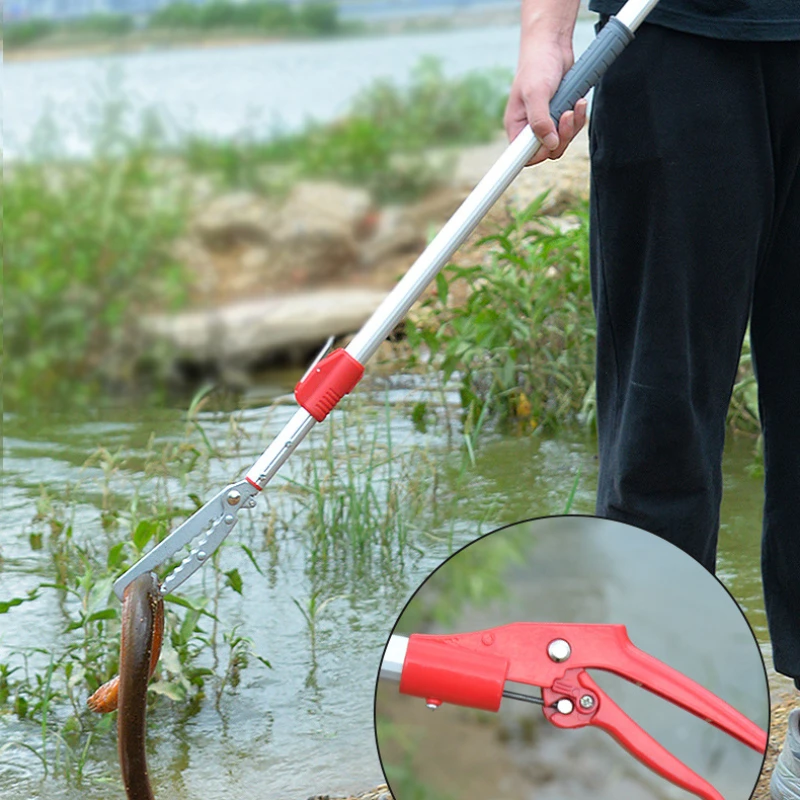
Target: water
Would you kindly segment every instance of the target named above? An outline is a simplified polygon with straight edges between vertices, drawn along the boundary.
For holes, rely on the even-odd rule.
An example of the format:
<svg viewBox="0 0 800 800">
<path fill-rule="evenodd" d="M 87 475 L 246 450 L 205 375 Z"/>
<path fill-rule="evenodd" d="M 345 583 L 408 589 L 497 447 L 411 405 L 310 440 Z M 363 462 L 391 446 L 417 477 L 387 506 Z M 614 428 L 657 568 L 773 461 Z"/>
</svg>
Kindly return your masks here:
<svg viewBox="0 0 800 800">
<path fill-rule="evenodd" d="M 86 155 L 92 149 L 91 129 L 105 103 L 124 97 L 132 126 L 139 123 L 145 110 L 155 110 L 174 131 L 200 133 L 223 139 L 245 133 L 262 139 L 277 129 L 288 131 L 302 127 L 309 120 L 328 121 L 346 113 L 357 94 L 378 79 L 390 79 L 401 84 L 407 82 L 414 66 L 425 56 L 440 58 L 447 76 L 461 75 L 473 70 L 502 69 L 514 73 L 519 35 L 516 25 L 440 32 L 309 42 L 294 42 L 79 58 L 60 61 L 6 63 L 3 74 L 4 113 L 3 140 L 4 157 L 14 159 L 29 153 L 31 138 L 44 117 L 54 121 L 59 129 L 59 146 L 70 155 Z M 580 53 L 593 38 L 592 23 L 582 19 L 576 27 L 575 50 Z"/>
<path fill-rule="evenodd" d="M 254 785 L 265 800 L 306 797 L 318 793 L 359 791 L 382 781 L 372 730 L 372 697 L 380 656 L 389 630 L 413 589 L 452 549 L 497 526 L 521 519 L 562 511 L 577 478 L 574 511 L 591 512 L 596 474 L 595 444 L 578 431 L 555 439 L 494 437 L 480 446 L 476 466 L 464 469 L 457 438 L 451 441 L 442 428 L 419 434 L 410 421 L 410 406 L 419 399 L 438 400 L 413 378 L 399 378 L 350 399 L 349 447 L 339 438 L 334 444 L 338 465 L 358 467 L 367 458 L 374 430 L 380 446 L 391 435 L 395 463 L 407 462 L 406 480 L 438 481 L 440 498 L 460 488 L 461 496 L 447 519 L 432 527 L 426 514 L 421 515 L 401 566 L 380 564 L 358 578 L 339 575 L 322 587 L 308 571 L 308 547 L 297 497 L 279 483 L 269 488 L 256 513 L 237 526 L 222 556 L 222 570 L 239 569 L 244 581 L 244 596 L 228 593 L 218 613 L 225 624 L 241 623 L 241 632 L 253 638 L 255 652 L 272 663 L 272 670 L 255 664 L 244 671 L 238 691 L 224 695 L 218 712 L 209 696 L 194 716 L 169 702 L 161 702 L 149 719 L 150 760 L 157 795 L 207 800 L 252 794 Z M 43 527 L 32 522 L 43 483 L 56 493 L 73 483 L 68 506 L 73 526 L 102 552 L 105 546 L 96 508 L 101 498 L 102 470 L 84 463 L 99 444 L 130 459 L 111 476 L 111 491 L 122 508 L 136 495 L 146 497 L 154 483 L 141 472 L 150 434 L 156 432 L 157 452 L 185 438 L 186 424 L 180 411 L 118 408 L 71 418 L 56 414 L 35 419 L 6 415 L 4 433 L 3 523 L 0 600 L 22 595 L 41 581 L 54 578 L 46 550 L 32 550 L 28 534 Z M 751 440 L 730 441 L 725 458 L 725 501 L 721 547 L 722 573 L 735 596 L 744 601 L 750 621 L 766 651 L 767 637 L 758 585 L 760 484 L 746 473 L 752 454 Z M 170 492 L 183 503 L 190 490 L 206 496 L 245 471 L 292 412 L 292 407 L 257 405 L 236 416 L 242 437 L 236 447 L 226 445 L 229 428 L 228 414 L 202 414 L 205 434 L 226 456 L 212 460 L 207 476 L 199 468 L 188 484 L 168 482 Z M 0 757 L 0 792 L 4 797 L 100 800 L 119 787 L 113 735 L 109 731 L 92 744 L 84 782 L 79 788 L 42 775 L 41 765 L 29 751 L 12 746 Z M 0 664 L 8 661 L 11 651 L 32 646 L 58 651 L 65 643 L 57 593 L 45 592 L 39 600 L 21 605 L 0 618 Z M 315 589 L 335 598 L 320 616 L 313 655 L 306 623 L 293 598 L 304 606 Z M 324 457 L 326 431 L 314 430 L 288 464 L 290 475 L 300 476 L 310 460 Z M 1 714 L 2 740 L 39 746 L 41 733 L 37 726 Z M 269 506 L 289 522 L 269 544 Z M 194 596 L 212 577 L 207 568 L 181 589 Z M 251 547 L 264 574 L 260 576 L 237 543 Z M 391 428 L 384 427 L 387 399 L 391 409 Z M 450 413 L 456 419 L 455 396 L 449 395 Z M 324 426 L 336 425 L 336 413 Z"/>
</svg>

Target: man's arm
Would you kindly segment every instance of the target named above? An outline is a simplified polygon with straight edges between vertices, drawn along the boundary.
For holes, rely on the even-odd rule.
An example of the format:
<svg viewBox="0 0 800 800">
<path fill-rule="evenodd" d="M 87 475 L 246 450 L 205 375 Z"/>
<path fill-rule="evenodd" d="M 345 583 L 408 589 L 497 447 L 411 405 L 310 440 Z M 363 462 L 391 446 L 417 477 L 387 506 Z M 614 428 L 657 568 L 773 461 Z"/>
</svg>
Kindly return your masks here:
<svg viewBox="0 0 800 800">
<path fill-rule="evenodd" d="M 572 38 L 580 0 L 523 0 L 522 5 L 520 49 L 517 72 L 512 85 L 504 121 L 509 139 L 513 139 L 526 124 L 530 124 L 534 133 L 544 145 L 532 160 L 532 164 L 551 158 L 560 158 L 569 143 L 585 124 L 587 104 L 585 98 L 576 104 L 574 112 L 565 112 L 560 119 L 558 132 L 549 114 L 549 101 L 555 93 L 563 76 L 573 64 Z"/>
</svg>

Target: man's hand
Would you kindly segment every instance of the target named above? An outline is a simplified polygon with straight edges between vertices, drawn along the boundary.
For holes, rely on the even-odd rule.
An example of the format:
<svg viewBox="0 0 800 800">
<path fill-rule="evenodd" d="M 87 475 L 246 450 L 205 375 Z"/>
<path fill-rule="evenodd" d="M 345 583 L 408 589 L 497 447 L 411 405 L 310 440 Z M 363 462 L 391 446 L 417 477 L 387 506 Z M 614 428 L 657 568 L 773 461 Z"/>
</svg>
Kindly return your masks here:
<svg viewBox="0 0 800 800">
<path fill-rule="evenodd" d="M 557 131 L 549 113 L 549 103 L 564 75 L 573 64 L 572 35 L 578 4 L 559 0 L 524 0 L 522 12 L 522 34 L 518 68 L 511 90 L 503 121 L 510 141 L 529 123 L 542 146 L 529 164 L 536 164 L 548 158 L 560 158 L 570 142 L 585 124 L 587 104 L 585 99 L 580 100 L 573 111 L 565 112 L 561 117 Z"/>
</svg>

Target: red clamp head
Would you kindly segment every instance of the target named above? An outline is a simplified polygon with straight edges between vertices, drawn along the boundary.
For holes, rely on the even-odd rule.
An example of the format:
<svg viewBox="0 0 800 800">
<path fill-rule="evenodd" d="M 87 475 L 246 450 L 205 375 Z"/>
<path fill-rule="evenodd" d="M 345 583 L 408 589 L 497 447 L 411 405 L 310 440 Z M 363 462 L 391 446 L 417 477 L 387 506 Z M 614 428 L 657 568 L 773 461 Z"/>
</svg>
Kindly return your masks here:
<svg viewBox="0 0 800 800">
<path fill-rule="evenodd" d="M 712 724 L 759 753 L 766 751 L 767 734 L 750 720 L 701 685 L 632 645 L 624 625 L 541 623 L 515 623 L 488 630 L 445 636 L 412 635 L 408 641 L 400 681 L 401 693 L 494 711 L 499 709 L 506 680 L 541 687 L 545 718 L 559 728 L 577 728 L 593 724 L 609 733 L 633 755 L 663 777 L 706 800 L 723 800 L 721 793 L 665 749 L 628 716 L 595 683 L 585 669 L 599 669 L 615 673 Z"/>
</svg>

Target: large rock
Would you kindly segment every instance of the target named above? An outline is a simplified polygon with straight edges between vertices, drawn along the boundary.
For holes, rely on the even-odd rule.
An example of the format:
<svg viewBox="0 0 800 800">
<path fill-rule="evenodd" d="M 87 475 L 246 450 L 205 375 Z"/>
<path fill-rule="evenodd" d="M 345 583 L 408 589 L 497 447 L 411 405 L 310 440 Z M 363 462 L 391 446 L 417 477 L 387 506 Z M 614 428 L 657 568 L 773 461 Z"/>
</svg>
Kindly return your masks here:
<svg viewBox="0 0 800 800">
<path fill-rule="evenodd" d="M 183 362 L 218 365 L 221 373 L 231 367 L 241 368 L 287 352 L 294 353 L 316 346 L 331 336 L 339 336 L 357 331 L 385 298 L 385 292 L 346 288 L 315 291 L 294 295 L 274 296 L 239 302 L 211 309 L 190 311 L 171 315 L 149 315 L 142 320 L 142 333 L 154 343 L 166 343 L 174 358 Z"/>
<path fill-rule="evenodd" d="M 213 199 L 196 215 L 193 226 L 194 231 L 204 245 L 215 250 L 222 250 L 242 241 L 264 243 L 270 240 L 275 212 L 273 205 L 266 199 L 254 193 L 241 191 L 220 196 Z"/>
<path fill-rule="evenodd" d="M 373 215 L 370 197 L 366 191 L 324 182 L 299 182 L 280 204 L 249 192 L 230 193 L 214 199 L 201 209 L 195 217 L 191 234 L 177 249 L 178 254 L 192 257 L 185 262 L 201 272 L 192 296 L 205 299 L 216 298 L 218 303 L 249 296 L 265 289 L 282 291 L 328 283 L 348 277 L 361 266 L 360 242 L 370 230 Z"/>
</svg>

